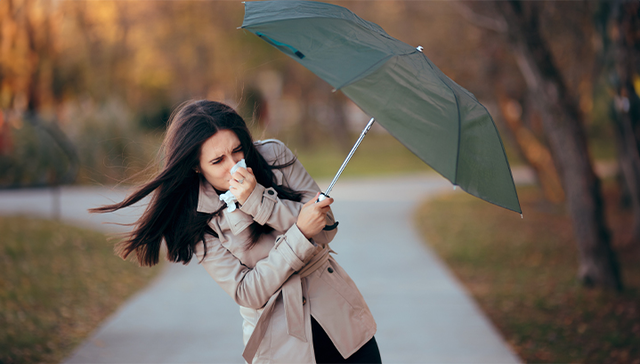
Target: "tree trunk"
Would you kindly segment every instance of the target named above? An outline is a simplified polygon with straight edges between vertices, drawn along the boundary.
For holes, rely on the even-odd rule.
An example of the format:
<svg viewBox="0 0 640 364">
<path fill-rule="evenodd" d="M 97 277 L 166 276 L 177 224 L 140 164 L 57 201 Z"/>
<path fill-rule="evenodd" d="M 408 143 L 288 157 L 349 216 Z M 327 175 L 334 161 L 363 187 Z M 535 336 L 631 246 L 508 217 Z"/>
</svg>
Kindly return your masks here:
<svg viewBox="0 0 640 364">
<path fill-rule="evenodd" d="M 612 8 L 610 13 L 610 17 L 614 62 L 616 78 L 613 119 L 618 151 L 618 159 L 622 175 L 629 193 L 630 201 L 634 216 L 634 226 L 632 240 L 635 244 L 640 244 L 640 101 L 633 84 L 633 78 L 638 76 L 637 72 L 640 65 L 640 38 L 638 34 L 640 30 L 640 4 L 636 2 L 626 2 L 618 0 L 609 4 Z"/>
<path fill-rule="evenodd" d="M 520 112 L 514 112 L 516 101 L 507 97 L 500 89 L 496 90 L 499 106 L 502 114 L 505 120 L 507 127 L 513 135 L 517 145 L 526 161 L 534 170 L 541 188 L 546 198 L 553 203 L 560 203 L 564 201 L 565 197 L 560 178 L 556 170 L 551 154 L 548 149 L 543 143 L 539 141 L 535 134 L 528 128 L 524 124 L 521 117 L 522 113 L 520 108 Z"/>
<path fill-rule="evenodd" d="M 76 146 L 73 143 L 59 127 L 57 122 L 53 121 L 48 123 L 42 120 L 39 116 L 37 112 L 26 112 L 22 117 L 34 127 L 43 129 L 54 141 L 68 158 L 69 167 L 65 173 L 61 176 L 56 176 L 55 181 L 49 181 L 55 185 L 66 184 L 71 184 L 75 182 L 79 171 L 80 163 L 79 157 Z"/>
<path fill-rule="evenodd" d="M 618 161 L 622 178 L 624 183 L 624 188 L 626 192 L 625 201 L 631 206 L 633 213 L 633 233 L 631 239 L 632 244 L 640 244 L 640 160 L 637 149 L 638 145 L 630 140 L 634 137 L 625 131 L 625 124 L 628 118 L 619 111 L 614 119 L 614 129 L 615 133 L 618 157 Z"/>
<path fill-rule="evenodd" d="M 598 286 L 610 289 L 622 290 L 622 284 L 618 263 L 610 243 L 610 236 L 605 224 L 600 186 L 591 164 L 582 117 L 575 100 L 571 95 L 554 63 L 548 46 L 540 33 L 537 10 L 538 2 L 526 2 L 512 1 L 496 2 L 496 6 L 504 16 L 509 28 L 509 39 L 514 53 L 530 90 L 534 96 L 543 121 L 544 128 L 565 192 L 579 254 L 579 278 L 586 286 Z"/>
<path fill-rule="evenodd" d="M 39 115 L 44 100 L 55 101 L 52 90 L 53 86 L 50 82 L 45 83 L 42 78 L 43 68 L 42 64 L 50 60 L 53 65 L 54 55 L 50 37 L 51 27 L 50 19 L 46 17 L 38 29 L 32 15 L 34 10 L 30 9 L 31 13 L 27 11 L 24 20 L 29 48 L 32 57 L 38 64 L 29 75 L 27 89 L 27 104 L 22 117 L 36 128 L 40 128 L 47 132 L 68 158 L 69 167 L 64 175 L 60 176 L 55 175 L 49 182 L 55 185 L 73 183 L 77 177 L 80 162 L 76 147 L 60 128 L 55 120 L 49 123 L 43 121 Z M 31 6 L 35 3 L 26 3 L 25 7 Z M 48 7 L 52 4 L 48 2 L 44 4 Z M 44 32 L 45 36 L 39 34 Z"/>
</svg>

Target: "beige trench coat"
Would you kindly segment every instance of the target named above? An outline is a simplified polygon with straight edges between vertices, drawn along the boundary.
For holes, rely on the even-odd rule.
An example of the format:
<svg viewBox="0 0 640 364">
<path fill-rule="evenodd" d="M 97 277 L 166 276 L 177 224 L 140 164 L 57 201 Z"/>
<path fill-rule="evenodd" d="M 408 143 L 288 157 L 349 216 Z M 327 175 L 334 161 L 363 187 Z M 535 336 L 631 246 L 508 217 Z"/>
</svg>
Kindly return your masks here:
<svg viewBox="0 0 640 364">
<path fill-rule="evenodd" d="M 273 170 L 278 185 L 284 185 L 303 193 L 302 203 L 278 198 L 276 190 L 257 184 L 253 192 L 241 207 L 230 213 L 225 210 L 209 223 L 219 238 L 206 235 L 206 255 L 203 260 L 205 246 L 200 242 L 196 247 L 196 257 L 217 283 L 239 304 L 243 322 L 244 358 L 249 363 L 315 363 L 310 317 L 314 317 L 327 333 L 342 356 L 347 358 L 372 338 L 376 331 L 376 325 L 369 309 L 353 281 L 333 258 L 328 245 L 338 230 L 323 231 L 308 241 L 295 225 L 301 206 L 314 197 L 320 189 L 298 160 L 289 167 Z M 255 141 L 257 149 L 269 163 L 283 164 L 295 158 L 293 154 L 280 140 Z M 205 182 L 201 184 L 198 205 L 198 212 L 211 213 L 223 206 L 212 186 Z M 249 225 L 254 221 L 274 227 L 274 232 L 263 236 L 251 250 L 245 250 L 249 237 Z M 329 212 L 327 219 L 331 225 L 334 221 L 333 214 Z"/>
</svg>

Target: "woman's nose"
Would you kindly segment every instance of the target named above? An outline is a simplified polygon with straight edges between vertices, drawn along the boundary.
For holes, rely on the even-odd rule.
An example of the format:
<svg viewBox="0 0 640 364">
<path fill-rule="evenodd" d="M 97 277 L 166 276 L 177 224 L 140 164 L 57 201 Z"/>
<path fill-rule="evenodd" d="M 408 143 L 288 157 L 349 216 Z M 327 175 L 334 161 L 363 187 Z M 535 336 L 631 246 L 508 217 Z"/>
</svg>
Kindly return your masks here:
<svg viewBox="0 0 640 364">
<path fill-rule="evenodd" d="M 225 168 L 228 174 L 229 173 L 233 167 L 237 162 L 236 162 L 231 158 L 227 158 L 225 164 Z"/>
</svg>

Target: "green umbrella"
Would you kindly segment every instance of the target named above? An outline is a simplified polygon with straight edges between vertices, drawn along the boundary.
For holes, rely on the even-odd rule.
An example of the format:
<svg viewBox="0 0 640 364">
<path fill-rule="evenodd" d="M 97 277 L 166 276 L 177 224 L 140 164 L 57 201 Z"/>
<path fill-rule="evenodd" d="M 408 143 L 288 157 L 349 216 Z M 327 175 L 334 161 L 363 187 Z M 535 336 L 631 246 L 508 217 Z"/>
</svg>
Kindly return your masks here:
<svg viewBox="0 0 640 364">
<path fill-rule="evenodd" d="M 372 118 L 332 183 L 331 188 L 374 119 L 405 146 L 444 177 L 470 194 L 513 211 L 521 211 L 511 172 L 498 131 L 488 111 L 473 95 L 446 76 L 422 53 L 422 47 L 415 48 L 390 36 L 378 25 L 360 18 L 346 8 L 330 4 L 308 1 L 274 0 L 246 2 L 244 21 L 241 28 L 248 30 L 288 55 L 347 96 Z"/>
</svg>

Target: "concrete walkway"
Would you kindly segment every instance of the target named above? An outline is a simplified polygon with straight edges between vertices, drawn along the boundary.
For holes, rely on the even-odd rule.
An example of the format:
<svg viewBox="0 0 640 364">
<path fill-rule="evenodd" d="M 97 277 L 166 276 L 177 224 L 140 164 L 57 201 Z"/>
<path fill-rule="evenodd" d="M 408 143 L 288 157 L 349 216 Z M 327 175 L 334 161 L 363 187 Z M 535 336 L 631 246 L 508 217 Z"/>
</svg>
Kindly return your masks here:
<svg viewBox="0 0 640 364">
<path fill-rule="evenodd" d="M 384 363 L 516 363 L 520 362 L 463 287 L 414 231 L 412 216 L 418 201 L 452 189 L 448 181 L 438 175 L 416 175 L 369 180 L 343 179 L 337 185 L 332 194 L 336 201 L 333 206 L 335 216 L 340 222 L 339 233 L 331 245 L 338 254 L 336 258 L 352 277 L 364 295 L 378 324 L 377 339 Z M 108 319 L 64 362 L 69 363 L 242 363 L 241 318 L 236 304 L 223 292 L 199 265 L 192 263 L 187 266 L 172 264 L 147 288 L 133 297 Z M 140 210 L 118 215 L 87 215 L 86 208 L 121 199 L 125 192 L 96 188 L 73 187 L 60 189 L 61 218 L 75 224 L 107 231 L 122 231 L 123 227 L 99 224 L 103 221 L 126 222 L 135 219 Z M 0 195 L 0 213 L 21 213 L 48 216 L 52 210 L 52 195 L 46 191 L 2 191 Z M 515 179 L 529 179 L 525 174 Z"/>
</svg>

